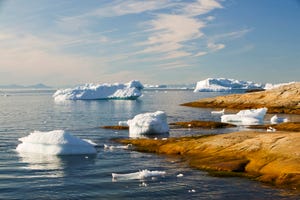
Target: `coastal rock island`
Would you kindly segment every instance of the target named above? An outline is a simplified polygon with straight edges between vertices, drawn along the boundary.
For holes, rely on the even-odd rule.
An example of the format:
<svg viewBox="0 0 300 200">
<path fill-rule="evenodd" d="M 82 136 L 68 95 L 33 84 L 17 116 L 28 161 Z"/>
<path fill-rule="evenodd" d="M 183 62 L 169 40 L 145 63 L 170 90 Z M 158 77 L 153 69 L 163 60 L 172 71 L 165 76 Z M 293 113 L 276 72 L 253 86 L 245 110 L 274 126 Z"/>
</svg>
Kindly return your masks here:
<svg viewBox="0 0 300 200">
<path fill-rule="evenodd" d="M 241 109 L 249 109 L 260 108 L 264 107 L 268 108 L 268 113 L 277 113 L 296 114 L 300 114 L 300 82 L 296 82 L 276 88 L 264 91 L 250 93 L 238 94 L 233 94 L 224 96 L 220 96 L 212 98 L 205 98 L 197 101 L 181 104 L 184 106 L 198 107 L 207 108 L 218 108 Z"/>
<path fill-rule="evenodd" d="M 192 167 L 203 170 L 226 173 L 236 173 L 240 175 L 252 178 L 264 182 L 273 184 L 282 187 L 288 187 L 292 189 L 300 190 L 300 155 L 299 151 L 300 147 L 300 136 L 299 132 L 281 132 L 271 133 L 251 131 L 245 131 L 243 132 L 236 132 L 232 133 L 206 136 L 196 136 L 177 138 L 170 138 L 166 140 L 140 139 L 119 139 L 118 142 L 134 145 L 138 151 L 155 153 L 180 156 Z"/>
</svg>

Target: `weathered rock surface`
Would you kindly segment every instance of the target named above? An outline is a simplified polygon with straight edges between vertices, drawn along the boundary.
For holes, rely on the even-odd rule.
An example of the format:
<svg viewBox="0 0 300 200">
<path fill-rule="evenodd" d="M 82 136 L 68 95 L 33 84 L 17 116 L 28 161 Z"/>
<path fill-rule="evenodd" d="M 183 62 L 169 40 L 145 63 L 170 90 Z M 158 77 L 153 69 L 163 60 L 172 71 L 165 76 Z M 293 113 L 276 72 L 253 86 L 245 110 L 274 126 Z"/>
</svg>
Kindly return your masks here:
<svg viewBox="0 0 300 200">
<path fill-rule="evenodd" d="M 197 101 L 181 104 L 185 106 L 200 107 L 209 107 L 214 108 L 218 107 L 220 108 L 243 109 L 251 109 L 255 108 L 268 107 L 268 113 L 279 113 L 296 114 L 300 114 L 300 82 L 291 84 L 275 88 L 275 89 L 258 92 L 241 94 L 234 94 L 225 96 L 221 96 L 213 98 L 209 98 L 201 99 Z"/>
<path fill-rule="evenodd" d="M 233 172 L 241 172 L 246 175 L 261 181 L 284 187 L 289 187 L 300 191 L 300 134 L 295 132 L 285 132 L 267 133 L 250 131 L 248 132 L 240 132 L 202 137 L 204 136 L 194 137 L 170 138 L 166 140 L 136 139 L 126 139 L 118 140 L 118 142 L 134 145 L 138 151 L 150 152 L 173 155 L 180 155 L 193 167 L 200 169 Z"/>
<path fill-rule="evenodd" d="M 194 121 L 182 122 L 178 122 L 170 123 L 170 125 L 176 128 L 198 128 L 209 129 L 226 128 L 230 128 L 235 127 L 237 126 L 232 124 L 219 122 L 209 121 L 204 121 L 192 120 Z"/>
</svg>

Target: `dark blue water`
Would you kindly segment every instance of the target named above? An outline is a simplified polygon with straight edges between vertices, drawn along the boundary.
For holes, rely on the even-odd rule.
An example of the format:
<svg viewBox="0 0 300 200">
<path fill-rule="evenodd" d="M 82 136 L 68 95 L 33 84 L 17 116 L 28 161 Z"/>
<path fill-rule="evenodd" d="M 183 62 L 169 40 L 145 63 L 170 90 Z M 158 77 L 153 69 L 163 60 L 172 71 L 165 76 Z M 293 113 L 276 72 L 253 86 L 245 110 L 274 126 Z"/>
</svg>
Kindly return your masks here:
<svg viewBox="0 0 300 200">
<path fill-rule="evenodd" d="M 278 189 L 257 182 L 242 178 L 222 178 L 212 177 L 201 171 L 191 169 L 177 158 L 153 154 L 148 154 L 121 149 L 107 150 L 103 148 L 103 144 L 116 145 L 109 139 L 119 137 L 128 137 L 128 131 L 105 130 L 98 127 L 106 125 L 116 125 L 120 121 L 129 119 L 140 113 L 162 110 L 167 113 L 169 122 L 188 120 L 218 120 L 218 116 L 210 116 L 210 109 L 199 109 L 177 106 L 181 103 L 192 101 L 200 98 L 218 95 L 218 93 L 194 93 L 190 91 L 145 91 L 143 96 L 138 101 L 70 101 L 58 104 L 54 102 L 51 96 L 54 91 L 6 91 L 7 96 L 0 96 L 0 199 L 168 199 L 299 199 L 300 195 L 293 191 Z M 66 130 L 81 138 L 90 139 L 98 144 L 97 149 L 98 153 L 94 156 L 63 156 L 21 155 L 14 150 L 19 143 L 18 138 L 23 137 L 36 130 L 43 131 L 49 131 L 58 129 Z M 144 169 L 166 171 L 165 177 L 150 178 L 143 180 L 126 180 L 114 182 L 111 173 L 127 173 L 136 172 Z M 170 131 L 170 137 L 197 134 L 204 134 L 212 131 L 200 130 L 193 131 L 188 130 L 174 130 Z M 176 177 L 181 173 L 184 177 Z M 227 132 L 232 130 L 221 130 Z"/>
</svg>

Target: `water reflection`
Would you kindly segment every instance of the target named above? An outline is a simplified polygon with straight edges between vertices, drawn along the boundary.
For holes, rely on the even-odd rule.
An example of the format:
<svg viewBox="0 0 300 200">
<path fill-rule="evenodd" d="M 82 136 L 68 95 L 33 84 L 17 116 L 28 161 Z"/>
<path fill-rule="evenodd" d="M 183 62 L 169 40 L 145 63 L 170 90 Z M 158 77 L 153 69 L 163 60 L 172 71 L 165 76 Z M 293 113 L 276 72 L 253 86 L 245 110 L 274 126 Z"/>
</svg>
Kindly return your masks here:
<svg viewBox="0 0 300 200">
<path fill-rule="evenodd" d="M 44 177 L 44 176 L 51 177 L 65 177 L 66 175 L 66 169 L 71 168 L 77 168 L 83 166 L 92 165 L 94 164 L 96 159 L 96 155 L 81 155 L 61 156 L 47 155 L 41 154 L 19 153 L 18 153 L 20 160 L 20 162 L 25 164 L 24 169 L 27 169 L 37 171 L 54 172 L 52 173 L 43 173 L 39 174 L 39 176 Z"/>
</svg>

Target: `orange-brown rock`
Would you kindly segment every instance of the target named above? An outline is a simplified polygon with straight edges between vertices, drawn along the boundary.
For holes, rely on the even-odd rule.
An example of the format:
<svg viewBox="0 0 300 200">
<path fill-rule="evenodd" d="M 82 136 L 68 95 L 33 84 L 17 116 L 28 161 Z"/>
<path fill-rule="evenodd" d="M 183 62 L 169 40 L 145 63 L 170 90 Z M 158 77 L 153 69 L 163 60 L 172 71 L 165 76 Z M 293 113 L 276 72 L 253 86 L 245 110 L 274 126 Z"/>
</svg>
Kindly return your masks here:
<svg viewBox="0 0 300 200">
<path fill-rule="evenodd" d="M 258 92 L 249 93 L 241 94 L 233 94 L 225 96 L 220 96 L 218 97 L 201 99 L 197 101 L 181 104 L 185 106 L 198 107 L 218 108 L 241 109 L 251 109 L 255 108 L 268 107 L 268 113 L 279 113 L 296 114 L 300 114 L 300 82 L 291 84 L 275 88 L 275 89 Z"/>
<path fill-rule="evenodd" d="M 300 134 L 295 132 L 285 132 L 267 133 L 250 131 L 246 132 L 239 132 L 209 136 L 174 138 L 170 138 L 166 140 L 140 139 L 123 139 L 118 141 L 126 144 L 130 143 L 136 147 L 136 150 L 140 151 L 182 156 L 191 166 L 199 169 L 233 172 L 238 172 L 264 182 L 271 183 L 278 186 L 284 186 L 300 190 Z"/>
<path fill-rule="evenodd" d="M 249 126 L 249 128 L 256 129 L 268 129 L 270 127 L 277 129 L 275 130 L 283 131 L 300 132 L 300 122 L 287 122 L 283 123 L 277 124 L 259 125 L 253 125 Z"/>
<path fill-rule="evenodd" d="M 182 122 L 178 122 L 170 123 L 170 125 L 175 127 L 176 128 L 197 128 L 212 129 L 223 128 L 227 128 L 236 127 L 236 126 L 232 124 L 219 122 L 209 121 L 204 121 L 192 120 L 194 121 Z"/>
<path fill-rule="evenodd" d="M 120 130 L 127 130 L 130 128 L 127 126 L 102 126 L 101 128 L 107 129 Z"/>
</svg>

